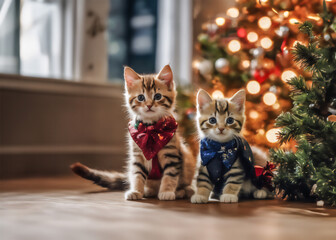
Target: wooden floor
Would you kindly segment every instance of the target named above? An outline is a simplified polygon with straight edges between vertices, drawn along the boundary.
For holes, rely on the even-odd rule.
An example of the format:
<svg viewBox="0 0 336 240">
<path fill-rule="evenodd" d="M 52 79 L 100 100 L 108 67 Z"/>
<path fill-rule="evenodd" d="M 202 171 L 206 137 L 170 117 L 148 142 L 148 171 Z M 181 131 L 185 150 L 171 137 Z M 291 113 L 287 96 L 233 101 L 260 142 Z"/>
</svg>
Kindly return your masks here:
<svg viewBox="0 0 336 240">
<path fill-rule="evenodd" d="M 184 200 L 169 202 L 164 202 L 152 199 L 135 202 L 125 201 L 121 192 L 106 192 L 84 180 L 77 178 L 61 178 L 59 179 L 43 179 L 9 180 L 0 182 L 0 240 L 16 240 L 27 239 L 36 240 L 93 239 L 97 240 L 102 239 L 116 240 L 123 239 L 147 240 L 156 239 L 164 240 L 181 239 L 204 239 L 208 240 L 221 239 L 236 240 L 240 239 L 259 240 L 318 239 L 323 240 L 336 239 L 336 209 L 316 208 L 314 204 L 293 203 L 275 200 L 244 201 L 238 204 L 222 204 L 215 202 L 204 205 L 193 205 Z"/>
</svg>

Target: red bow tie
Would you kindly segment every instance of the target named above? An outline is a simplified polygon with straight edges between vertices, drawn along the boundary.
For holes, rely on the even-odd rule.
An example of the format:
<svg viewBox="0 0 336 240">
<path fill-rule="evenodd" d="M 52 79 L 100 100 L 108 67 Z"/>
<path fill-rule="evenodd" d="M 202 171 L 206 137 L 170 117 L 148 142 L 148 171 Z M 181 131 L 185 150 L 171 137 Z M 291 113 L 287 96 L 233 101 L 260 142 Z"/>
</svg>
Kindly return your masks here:
<svg viewBox="0 0 336 240">
<path fill-rule="evenodd" d="M 129 124 L 129 131 L 133 139 L 142 151 L 147 160 L 149 160 L 153 158 L 171 139 L 173 137 L 178 125 L 173 117 L 166 118 L 161 119 L 153 125 L 147 125 L 141 122 L 135 126 Z"/>
<path fill-rule="evenodd" d="M 178 125 L 173 116 L 168 118 L 163 118 L 153 125 L 147 125 L 141 122 L 140 122 L 134 126 L 129 122 L 129 131 L 133 139 L 142 151 L 147 160 L 152 159 L 152 167 L 151 171 L 148 176 L 148 179 L 161 179 L 162 175 L 162 170 L 158 161 L 157 153 L 169 142 L 174 135 Z"/>
</svg>

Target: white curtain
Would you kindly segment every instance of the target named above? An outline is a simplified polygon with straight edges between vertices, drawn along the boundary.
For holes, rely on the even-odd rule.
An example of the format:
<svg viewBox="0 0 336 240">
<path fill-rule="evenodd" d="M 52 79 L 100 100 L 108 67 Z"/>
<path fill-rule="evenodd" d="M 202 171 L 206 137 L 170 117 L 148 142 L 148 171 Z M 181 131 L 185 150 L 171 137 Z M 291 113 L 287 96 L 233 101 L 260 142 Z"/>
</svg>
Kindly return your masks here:
<svg viewBox="0 0 336 240">
<path fill-rule="evenodd" d="M 173 69 L 175 81 L 182 85 L 188 85 L 191 81 L 191 75 L 192 47 L 192 0 L 159 0 L 158 11 L 158 40 L 157 45 L 156 66 L 157 72 L 165 65 L 169 63 Z"/>
</svg>

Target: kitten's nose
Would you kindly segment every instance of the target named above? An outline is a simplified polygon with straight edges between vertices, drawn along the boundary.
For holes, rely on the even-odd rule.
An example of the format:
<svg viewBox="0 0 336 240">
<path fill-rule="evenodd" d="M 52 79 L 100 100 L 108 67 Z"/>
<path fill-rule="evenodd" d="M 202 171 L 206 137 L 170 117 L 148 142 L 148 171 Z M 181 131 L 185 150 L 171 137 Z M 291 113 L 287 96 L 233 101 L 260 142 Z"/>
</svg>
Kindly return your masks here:
<svg viewBox="0 0 336 240">
<path fill-rule="evenodd" d="M 222 133 L 224 130 L 224 128 L 218 128 L 218 130 Z"/>
<path fill-rule="evenodd" d="M 147 105 L 148 109 L 150 110 L 152 106 L 153 105 Z"/>
</svg>

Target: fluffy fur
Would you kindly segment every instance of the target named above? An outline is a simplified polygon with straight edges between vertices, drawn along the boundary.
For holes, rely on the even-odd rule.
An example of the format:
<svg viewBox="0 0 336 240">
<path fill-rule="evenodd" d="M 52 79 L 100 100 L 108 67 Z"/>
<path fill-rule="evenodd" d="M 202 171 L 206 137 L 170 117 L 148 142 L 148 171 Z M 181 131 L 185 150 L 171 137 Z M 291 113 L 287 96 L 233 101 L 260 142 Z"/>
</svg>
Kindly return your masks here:
<svg viewBox="0 0 336 240">
<path fill-rule="evenodd" d="M 220 142 L 226 142 L 232 140 L 235 136 L 239 136 L 245 121 L 245 91 L 243 90 L 238 91 L 234 96 L 229 99 L 213 99 L 205 90 L 200 90 L 197 95 L 197 126 L 200 139 L 206 138 Z M 242 165 L 239 159 L 233 164 L 231 169 L 224 175 L 225 185 L 221 196 L 212 196 L 219 199 L 221 202 L 230 203 L 237 203 L 240 195 L 248 195 L 252 194 L 256 198 L 265 198 L 268 193 L 264 190 L 258 190 L 251 182 L 251 180 L 247 179 Z M 201 165 L 199 168 L 199 173 L 197 179 L 197 190 L 191 199 L 191 203 L 204 203 L 208 202 L 210 194 L 214 187 L 210 180 L 208 171 L 206 167 Z M 258 164 L 262 166 L 266 164 L 267 159 L 266 155 L 261 153 L 260 150 L 255 147 L 252 149 L 257 152 L 257 158 Z M 211 123 L 210 118 L 215 118 L 217 123 Z M 233 118 L 228 124 L 227 118 Z"/>
<path fill-rule="evenodd" d="M 92 181 L 97 184 L 111 189 L 129 187 L 129 189 L 125 194 L 126 200 L 138 200 L 144 197 L 157 197 L 161 200 L 173 200 L 177 198 L 189 197 L 194 193 L 190 187 L 195 171 L 196 160 L 187 146 L 183 144 L 183 140 L 177 130 L 174 136 L 166 146 L 159 151 L 158 156 L 159 163 L 164 172 L 161 180 L 149 180 L 147 178 L 152 166 L 151 160 L 146 160 L 141 150 L 128 134 L 129 159 L 128 163 L 127 180 L 121 173 L 112 173 L 94 170 L 78 163 L 72 166 L 72 170 L 77 174 Z M 137 73 L 129 67 L 125 67 L 124 71 L 125 87 L 125 100 L 131 124 L 135 124 L 136 120 L 148 124 L 153 124 L 161 118 L 166 117 L 173 116 L 175 105 L 176 93 L 172 70 L 168 64 L 158 74 L 146 75 L 141 75 Z"/>
</svg>

